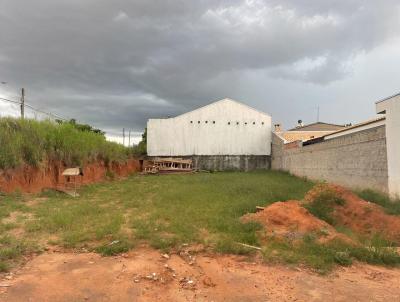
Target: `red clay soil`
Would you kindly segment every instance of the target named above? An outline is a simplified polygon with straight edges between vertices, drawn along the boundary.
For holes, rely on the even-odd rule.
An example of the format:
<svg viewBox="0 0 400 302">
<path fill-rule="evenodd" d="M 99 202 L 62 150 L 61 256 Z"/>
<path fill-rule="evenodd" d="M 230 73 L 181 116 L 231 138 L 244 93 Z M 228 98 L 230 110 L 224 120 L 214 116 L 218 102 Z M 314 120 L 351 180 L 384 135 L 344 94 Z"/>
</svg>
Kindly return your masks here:
<svg viewBox="0 0 400 302">
<path fill-rule="evenodd" d="M 45 302 L 96 301 L 132 301 L 145 302 L 156 301 L 160 302 L 171 301 L 216 301 L 242 302 L 275 301 L 400 301 L 400 270 L 356 264 L 350 267 L 344 267 L 327 276 L 321 276 L 302 269 L 291 269 L 281 265 L 270 266 L 257 262 L 248 262 L 244 257 L 197 254 L 195 263 L 188 263 L 185 258 L 175 254 L 165 258 L 157 251 L 143 247 L 124 255 L 116 257 L 102 257 L 98 254 L 88 253 L 81 254 L 48 252 L 41 255 L 28 262 L 25 266 L 8 274 L 0 275 L 0 301 L 15 302 L 39 301 Z"/>
<path fill-rule="evenodd" d="M 16 169 L 4 170 L 6 171 L 0 170 L 0 192 L 10 193 L 18 190 L 29 193 L 36 193 L 48 188 L 52 188 L 54 189 L 63 185 L 65 181 L 62 173 L 66 167 L 60 162 L 50 162 L 42 167 L 32 167 L 26 165 Z M 106 173 L 107 171 L 111 171 L 117 176 L 126 176 L 135 171 L 140 171 L 140 162 L 134 158 L 123 163 L 113 163 L 108 167 L 102 162 L 86 164 L 83 168 L 84 175 L 81 180 L 83 184 L 87 184 L 97 182 L 105 179 Z"/>
<path fill-rule="evenodd" d="M 400 243 L 400 216 L 386 214 L 383 208 L 376 204 L 364 200 L 347 189 L 337 185 L 326 184 L 324 185 L 317 185 L 305 195 L 305 201 L 308 202 L 312 201 L 322 190 L 332 190 L 345 201 L 343 206 L 336 205 L 334 210 L 333 215 L 338 225 L 342 225 L 357 233 L 368 235 L 379 234 L 388 240 L 394 241 L 396 243 Z"/>
<path fill-rule="evenodd" d="M 321 242 L 325 242 L 337 238 L 347 241 L 349 240 L 347 237 L 339 233 L 329 224 L 319 219 L 308 212 L 308 210 L 301 206 L 299 201 L 293 200 L 283 202 L 277 202 L 256 213 L 247 214 L 241 218 L 243 222 L 256 221 L 263 225 L 267 231 L 269 235 L 275 235 L 279 237 L 284 237 L 295 240 L 296 239 L 301 239 L 305 234 L 312 233 L 318 236 Z"/>
</svg>

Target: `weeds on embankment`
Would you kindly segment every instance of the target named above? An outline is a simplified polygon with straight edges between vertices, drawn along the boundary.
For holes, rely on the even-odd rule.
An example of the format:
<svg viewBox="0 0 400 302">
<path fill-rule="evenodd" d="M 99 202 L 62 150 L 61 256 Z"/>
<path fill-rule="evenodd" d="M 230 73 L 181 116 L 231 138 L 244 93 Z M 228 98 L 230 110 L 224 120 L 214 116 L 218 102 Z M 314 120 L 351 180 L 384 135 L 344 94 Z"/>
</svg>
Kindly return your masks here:
<svg viewBox="0 0 400 302">
<path fill-rule="evenodd" d="M 33 166 L 37 166 L 45 160 L 51 160 L 62 161 L 68 165 L 80 165 L 84 163 L 102 159 L 106 162 L 126 160 L 130 154 L 129 149 L 116 143 L 106 141 L 105 137 L 101 134 L 78 129 L 74 124 L 68 123 L 59 124 L 51 121 L 37 121 L 28 119 L 0 118 L 0 169 L 14 168 L 23 164 L 27 164 Z"/>
<path fill-rule="evenodd" d="M 386 194 L 369 189 L 365 189 L 367 190 L 360 190 L 355 193 L 363 199 L 367 201 L 375 203 L 379 205 L 385 209 L 386 213 L 396 215 L 400 215 L 400 200 L 396 200 L 392 199 Z"/>
</svg>

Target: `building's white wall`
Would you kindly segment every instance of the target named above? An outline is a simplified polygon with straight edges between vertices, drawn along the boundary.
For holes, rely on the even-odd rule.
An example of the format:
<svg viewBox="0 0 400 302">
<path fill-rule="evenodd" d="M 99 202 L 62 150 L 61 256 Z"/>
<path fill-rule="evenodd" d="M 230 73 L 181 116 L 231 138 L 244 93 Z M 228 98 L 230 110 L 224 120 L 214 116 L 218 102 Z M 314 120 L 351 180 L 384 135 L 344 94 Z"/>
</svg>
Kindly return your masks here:
<svg viewBox="0 0 400 302">
<path fill-rule="evenodd" d="M 147 126 L 147 147 L 148 155 L 153 156 L 177 156 L 200 155 L 270 155 L 271 151 L 271 117 L 247 106 L 228 99 L 226 99 L 173 118 L 163 119 L 149 119 Z"/>
<path fill-rule="evenodd" d="M 389 185 L 389 191 L 392 196 L 396 197 L 400 197 L 400 95 L 398 95 L 383 101 L 377 103 L 377 111 L 378 113 L 386 111 L 386 131 L 387 149 Z"/>
</svg>

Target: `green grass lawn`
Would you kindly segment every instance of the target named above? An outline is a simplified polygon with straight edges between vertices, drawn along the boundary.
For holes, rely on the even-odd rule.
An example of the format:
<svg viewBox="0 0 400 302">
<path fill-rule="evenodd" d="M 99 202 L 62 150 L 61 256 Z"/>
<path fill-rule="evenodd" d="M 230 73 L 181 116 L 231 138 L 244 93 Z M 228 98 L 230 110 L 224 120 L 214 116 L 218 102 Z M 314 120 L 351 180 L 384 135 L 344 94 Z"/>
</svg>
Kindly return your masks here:
<svg viewBox="0 0 400 302">
<path fill-rule="evenodd" d="M 242 248 L 233 242 L 257 244 L 256 230 L 260 227 L 256 224 L 240 224 L 239 217 L 248 212 L 255 212 L 255 205 L 263 205 L 281 200 L 300 199 L 312 187 L 312 183 L 283 173 L 268 171 L 247 173 L 232 172 L 216 173 L 202 173 L 187 175 L 142 176 L 134 175 L 125 180 L 101 183 L 84 187 L 80 190 L 80 197 L 74 198 L 52 191 L 36 196 L 25 196 L 17 194 L 0 197 L 0 218 L 4 218 L 0 225 L 0 229 L 4 231 L 2 237 L 14 240 L 34 240 L 38 246 L 54 244 L 69 248 L 82 248 L 95 249 L 104 254 L 111 254 L 129 249 L 142 240 L 156 248 L 165 249 L 173 248 L 183 243 L 202 243 L 218 251 L 240 253 Z M 15 230 L 23 229 L 23 236 L 13 237 Z M 13 221 L 6 221 L 10 214 L 17 216 Z M 6 244 L 0 243 L 0 249 L 8 248 Z M 2 257 L 0 252 L 0 261 L 5 261 L 8 257 Z"/>
<path fill-rule="evenodd" d="M 203 173 L 192 175 L 133 176 L 126 180 L 99 184 L 86 187 L 81 191 L 81 197 L 74 199 L 61 194 L 49 194 L 47 202 L 42 202 L 32 210 L 37 218 L 27 224 L 27 230 L 33 233 L 50 233 L 59 236 L 59 243 L 67 247 L 89 246 L 91 242 L 107 244 L 111 241 L 126 241 L 129 246 L 140 240 L 147 240 L 153 247 L 165 249 L 184 243 L 201 243 L 217 245 L 228 240 L 252 244 L 256 243 L 255 231 L 259 227 L 254 224 L 242 225 L 237 218 L 250 211 L 254 212 L 255 206 L 282 200 L 302 198 L 312 184 L 303 180 L 282 173 L 270 172 L 255 172 L 253 173 Z"/>
<path fill-rule="evenodd" d="M 84 187 L 80 191 L 80 197 L 73 198 L 61 193 L 51 191 L 37 195 L 28 195 L 16 194 L 0 196 L 0 271 L 5 270 L 22 255 L 40 251 L 51 245 L 61 246 L 67 249 L 83 249 L 96 251 L 104 255 L 111 255 L 127 251 L 141 242 L 146 242 L 155 248 L 166 250 L 178 248 L 183 244 L 202 243 L 207 249 L 223 253 L 247 254 L 253 250 L 243 247 L 237 243 L 261 246 L 259 241 L 260 225 L 253 223 L 242 224 L 238 219 L 245 213 L 254 212 L 257 205 L 265 205 L 278 201 L 303 198 L 306 192 L 313 186 L 312 182 L 283 173 L 272 171 L 260 171 L 248 173 L 233 172 L 201 173 L 190 175 L 143 176 L 134 175 L 124 180 L 101 183 Z M 321 270 L 330 269 L 335 263 L 344 264 L 351 262 L 350 257 L 368 262 L 382 264 L 391 264 L 400 262 L 399 256 L 380 252 L 376 257 L 369 259 L 371 253 L 367 250 L 357 251 L 342 245 L 320 247 L 309 237 L 301 246 L 294 246 L 290 243 L 273 242 L 263 247 L 263 255 L 267 261 L 283 261 L 287 263 L 302 263 Z"/>
</svg>

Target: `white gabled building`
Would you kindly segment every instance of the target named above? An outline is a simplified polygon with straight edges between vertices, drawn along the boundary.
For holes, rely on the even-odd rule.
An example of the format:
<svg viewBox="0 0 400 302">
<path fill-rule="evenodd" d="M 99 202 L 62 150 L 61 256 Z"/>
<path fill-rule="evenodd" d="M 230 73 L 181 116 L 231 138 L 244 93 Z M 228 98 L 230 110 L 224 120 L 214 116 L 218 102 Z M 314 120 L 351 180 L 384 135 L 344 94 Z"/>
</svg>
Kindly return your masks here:
<svg viewBox="0 0 400 302">
<path fill-rule="evenodd" d="M 271 153 L 271 116 L 238 102 L 230 99 L 223 99 L 187 113 L 172 118 L 158 119 L 150 119 L 147 124 L 147 151 L 149 156 L 240 156 L 244 155 L 249 156 L 269 156 Z"/>
</svg>

